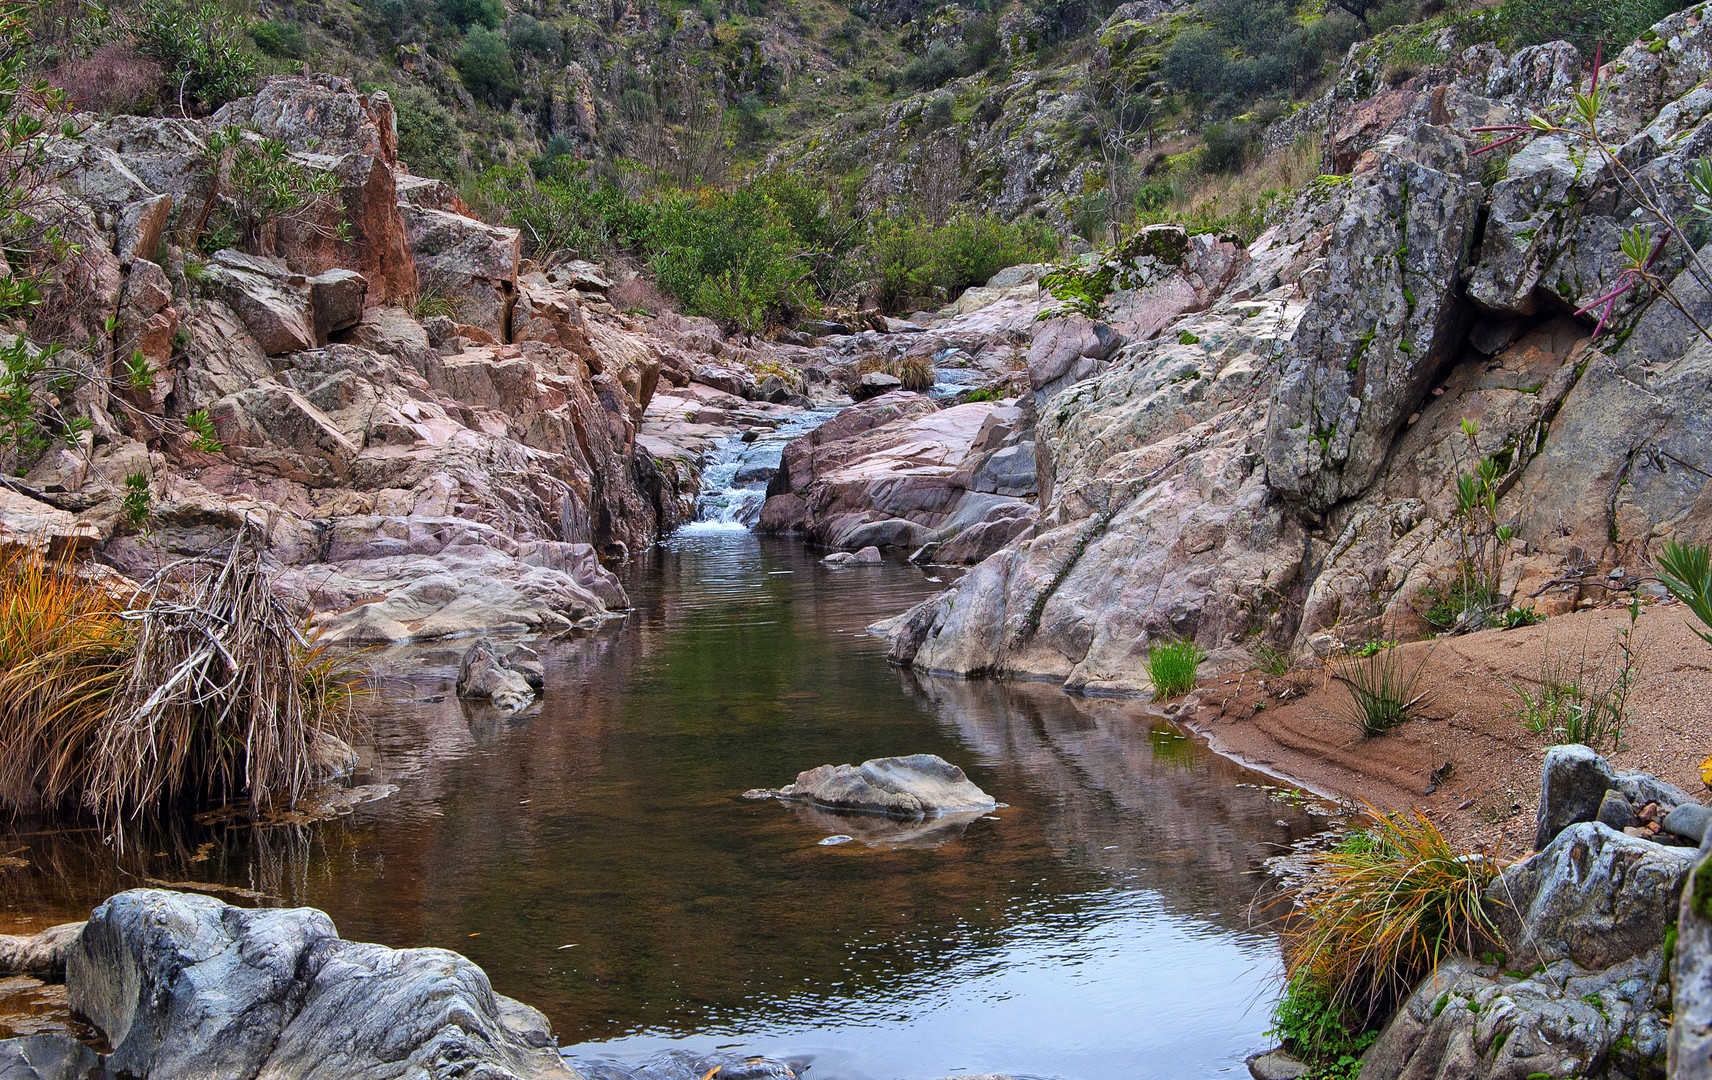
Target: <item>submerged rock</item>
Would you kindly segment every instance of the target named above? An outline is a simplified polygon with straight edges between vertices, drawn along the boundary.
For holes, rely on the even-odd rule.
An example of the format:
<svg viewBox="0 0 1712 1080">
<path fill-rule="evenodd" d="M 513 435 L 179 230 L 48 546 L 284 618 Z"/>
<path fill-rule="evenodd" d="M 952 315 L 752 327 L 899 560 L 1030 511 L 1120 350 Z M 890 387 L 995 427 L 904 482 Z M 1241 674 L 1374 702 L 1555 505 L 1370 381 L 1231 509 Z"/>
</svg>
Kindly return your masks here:
<svg viewBox="0 0 1712 1080">
<path fill-rule="evenodd" d="M 109 1073 L 149 1078 L 230 1077 L 368 1080 L 483 1078 L 490 1080 L 578 1080 L 555 1051 L 550 1025 L 538 1011 L 495 993 L 482 970 L 447 949 L 395 949 L 341 940 L 327 915 L 312 909 L 240 909 L 205 896 L 146 889 L 121 893 L 97 907 L 67 957 L 69 1005 L 99 1028 L 112 1050 L 99 1064 Z M 89 1063 L 73 1061 L 75 1068 L 37 1065 L 34 1073 L 7 1069 L 8 1059 L 35 1062 L 57 1050 L 27 1039 L 0 1042 L 0 1075 L 87 1076 Z"/>
<path fill-rule="evenodd" d="M 462 658 L 456 682 L 456 694 L 461 699 L 486 699 L 502 711 L 513 712 L 527 706 L 544 686 L 544 669 L 533 652 L 522 648 L 504 657 L 500 656 L 493 642 L 484 636 L 470 646 Z"/>
<path fill-rule="evenodd" d="M 795 783 L 778 790 L 778 798 L 803 801 L 834 810 L 916 819 L 954 814 L 983 813 L 996 808 L 996 801 L 969 780 L 961 769 L 935 755 L 921 754 L 868 760 L 861 765 L 826 765 L 800 773 Z"/>
</svg>

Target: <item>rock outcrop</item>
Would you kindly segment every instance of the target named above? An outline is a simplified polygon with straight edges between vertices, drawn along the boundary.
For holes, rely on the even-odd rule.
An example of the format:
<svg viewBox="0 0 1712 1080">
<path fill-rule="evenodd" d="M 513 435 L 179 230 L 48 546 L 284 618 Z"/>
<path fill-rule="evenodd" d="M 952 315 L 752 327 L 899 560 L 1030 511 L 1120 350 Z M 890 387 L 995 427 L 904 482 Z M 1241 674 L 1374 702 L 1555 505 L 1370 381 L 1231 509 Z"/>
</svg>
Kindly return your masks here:
<svg viewBox="0 0 1712 1080">
<path fill-rule="evenodd" d="M 1693 862 L 1692 852 L 1626 836 L 1600 823 L 1581 823 L 1566 828 L 1541 854 L 1504 872 L 1487 892 L 1487 908 L 1502 932 L 1496 964 L 1458 956 L 1440 965 L 1405 1002 L 1364 1058 L 1361 1075 L 1379 1080 L 1421 1077 L 1497 1078 L 1529 1075 L 1619 1077 L 1658 1075 L 1672 1032 L 1664 929 L 1673 916 Z"/>
<path fill-rule="evenodd" d="M 502 657 L 490 639 L 483 637 L 472 644 L 461 659 L 455 683 L 455 691 L 460 699 L 485 699 L 502 712 L 514 712 L 530 704 L 544 687 L 544 671 L 538 657 L 525 647 L 520 646 Z"/>
<path fill-rule="evenodd" d="M 86 116 L 80 136 L 52 142 L 63 231 L 85 251 L 47 282 L 52 314 L 32 331 L 79 343 L 64 355 L 71 365 L 97 371 L 140 352 L 155 371 L 153 385 L 109 396 L 78 391 L 67 406 L 89 426 L 82 451 L 21 463 L 31 470 L 6 519 L 77 540 L 118 569 L 139 572 L 166 553 L 206 551 L 243 524 L 265 536 L 282 586 L 332 642 L 368 643 L 596 624 L 629 602 L 600 560 L 643 548 L 683 519 L 694 503 L 695 458 L 638 438 L 656 388 L 688 386 L 698 362 L 677 330 L 621 316 L 604 297 L 610 283 L 585 264 L 544 270 L 519 258 L 517 231 L 478 221 L 445 183 L 411 176 L 397 157 L 391 105 L 384 94 L 363 95 L 345 78 L 327 76 L 275 78 L 207 120 Z M 215 130 L 283 144 L 294 167 L 333 176 L 335 195 L 265 221 L 244 249 L 197 255 L 198 232 L 232 208 L 228 193 L 210 189 L 209 144 Z M 134 536 L 122 510 L 126 476 L 152 475 L 150 536 Z M 218 450 L 185 435 L 190 417 L 207 416 Z"/>
<path fill-rule="evenodd" d="M 1039 503 L 1035 519 L 950 589 L 893 624 L 890 658 L 927 672 L 1050 678 L 1077 692 L 1147 692 L 1146 652 L 1160 638 L 1193 637 L 1217 664 L 1247 664 L 1254 641 L 1289 651 L 1333 627 L 1390 638 L 1427 629 L 1421 614 L 1452 581 L 1457 560 L 1455 478 L 1490 459 L 1500 519 L 1515 531 L 1496 587 L 1504 599 L 1551 614 L 1576 606 L 1580 575 L 1644 563 L 1659 538 L 1712 539 L 1701 450 L 1712 435 L 1712 355 L 1685 316 L 1637 287 L 1618 297 L 1604 336 L 1592 340 L 1594 318 L 1565 316 L 1610 291 L 1620 275 L 1616 237 L 1640 212 L 1605 164 L 1587 165 L 1545 137 L 1517 152 L 1495 186 L 1471 129 L 1561 105 L 1582 79 L 1575 49 L 1560 43 L 1505 56 L 1488 45 L 1469 49 L 1403 89 L 1357 78 L 1339 92 L 1375 98 L 1330 135 L 1343 174 L 1310 182 L 1280 221 L 1249 246 L 1171 243 L 1165 232 L 1107 255 L 1115 290 L 1107 300 L 1112 338 L 1087 319 L 1048 320 L 1035 335 L 1029 362 Z M 1697 82 L 1712 69 L 1708 22 L 1691 11 L 1675 15 L 1609 65 L 1603 86 L 1621 159 L 1686 210 L 1686 166 L 1712 146 L 1712 118 Z M 1674 243 L 1655 264 L 1703 326 L 1712 306 Z"/>
<path fill-rule="evenodd" d="M 327 915 L 310 909 L 240 909 L 205 896 L 145 889 L 118 894 L 99 906 L 67 948 L 65 975 L 71 1008 L 95 1025 L 111 1050 L 101 1055 L 64 1036 L 37 1036 L 0 1042 L 0 1067 L 8 1076 L 70 1079 L 96 1073 L 156 1078 L 203 1076 L 250 1080 L 327 1077 L 397 1080 L 403 1077 L 577 1080 L 578 1074 L 562 1062 L 544 1015 L 494 992 L 481 970 L 456 953 L 438 949 L 396 949 L 341 940 Z"/>
</svg>

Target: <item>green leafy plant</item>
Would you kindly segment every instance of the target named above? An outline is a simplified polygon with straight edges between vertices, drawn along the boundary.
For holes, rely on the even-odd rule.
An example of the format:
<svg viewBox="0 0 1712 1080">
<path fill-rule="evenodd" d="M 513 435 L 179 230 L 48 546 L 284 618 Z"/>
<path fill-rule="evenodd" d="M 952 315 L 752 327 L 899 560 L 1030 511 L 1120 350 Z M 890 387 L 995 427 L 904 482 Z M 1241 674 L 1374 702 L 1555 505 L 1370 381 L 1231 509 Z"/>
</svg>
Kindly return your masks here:
<svg viewBox="0 0 1712 1080">
<path fill-rule="evenodd" d="M 1666 541 L 1658 562 L 1661 580 L 1672 595 L 1689 607 L 1690 611 L 1706 626 L 1712 627 L 1712 549 L 1707 545 L 1682 545 L 1672 539 Z M 1695 633 L 1708 643 L 1712 645 L 1712 633 L 1696 629 Z"/>
<path fill-rule="evenodd" d="M 241 18 L 215 0 L 185 3 L 180 0 L 145 0 L 140 10 L 140 22 L 132 29 L 141 53 L 162 65 L 178 106 L 184 111 L 204 113 L 254 91 L 259 69 L 257 58 L 248 48 L 246 28 Z"/>
<path fill-rule="evenodd" d="M 1332 677 L 1344 686 L 1350 696 L 1345 715 L 1365 737 L 1374 737 L 1389 731 L 1409 720 L 1430 695 L 1419 689 L 1420 675 L 1427 658 L 1425 652 L 1419 661 L 1410 664 L 1398 649 L 1382 647 L 1368 654 L 1348 657 L 1339 663 Z"/>
<path fill-rule="evenodd" d="M 1553 653 L 1549 643 L 1543 652 L 1538 676 L 1529 684 L 1512 682 L 1513 701 L 1507 713 L 1532 733 L 1548 736 L 1558 743 L 1580 743 L 1596 750 L 1614 751 L 1622 748 L 1623 735 L 1630 718 L 1629 700 L 1642 668 L 1643 648 L 1636 636 L 1639 608 L 1638 601 L 1632 600 L 1628 610 L 1629 619 L 1609 648 L 1594 655 L 1586 642 L 1572 663 Z"/>
<path fill-rule="evenodd" d="M 1535 625 L 1543 621 L 1544 617 L 1535 608 L 1531 607 L 1513 607 L 1506 609 L 1499 620 L 1499 624 L 1503 629 L 1510 630 Z"/>
<path fill-rule="evenodd" d="M 1154 687 L 1154 700 L 1164 700 L 1184 694 L 1193 689 L 1199 665 L 1205 658 L 1205 653 L 1191 640 L 1183 639 L 1151 646 L 1148 653 L 1149 674 Z"/>
<path fill-rule="evenodd" d="M 229 212 L 241 243 L 253 253 L 261 253 L 267 225 L 280 221 L 291 221 L 340 241 L 350 240 L 350 227 L 337 205 L 338 179 L 331 171 L 313 170 L 293 158 L 283 143 L 231 125 L 208 135 L 203 170 L 209 186 L 200 219 L 205 226 L 217 205 L 223 205 Z M 336 215 L 340 220 L 328 227 L 323 220 Z"/>
<path fill-rule="evenodd" d="M 122 511 L 127 523 L 134 527 L 142 525 L 147 519 L 152 509 L 152 495 L 149 477 L 144 473 L 137 472 L 127 475 L 125 482 L 125 490 L 122 502 Z"/>
<path fill-rule="evenodd" d="M 195 410 L 185 418 L 186 431 L 189 436 L 192 449 L 205 453 L 218 453 L 224 450 L 224 444 L 216 438 L 216 431 L 212 420 L 206 410 Z"/>
<path fill-rule="evenodd" d="M 1352 650 L 1353 655 L 1362 658 L 1371 657 L 1384 650 L 1395 648 L 1397 643 L 1392 641 L 1384 640 L 1377 640 L 1364 643 Z"/>
</svg>

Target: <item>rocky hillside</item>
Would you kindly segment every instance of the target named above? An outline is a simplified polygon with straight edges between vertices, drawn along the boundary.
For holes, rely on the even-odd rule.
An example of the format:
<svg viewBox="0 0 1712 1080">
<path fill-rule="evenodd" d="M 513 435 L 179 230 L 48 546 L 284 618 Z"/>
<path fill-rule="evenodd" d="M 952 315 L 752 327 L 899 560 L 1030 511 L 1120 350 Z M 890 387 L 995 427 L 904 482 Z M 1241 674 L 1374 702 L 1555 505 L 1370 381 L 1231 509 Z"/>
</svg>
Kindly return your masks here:
<svg viewBox="0 0 1712 1080">
<path fill-rule="evenodd" d="M 1668 19 L 1602 69 L 1598 129 L 1617 151 L 1609 160 L 1572 134 L 1533 135 L 1483 157 L 1481 127 L 1517 123 L 1532 112 L 1563 116 L 1572 94 L 1589 86 L 1584 58 L 1566 42 L 1506 54 L 1476 46 L 1394 88 L 1380 84 L 1330 137 L 1354 168 L 1307 185 L 1284 218 L 1250 245 L 1223 250 L 1165 235 L 1121 251 L 1106 322 L 1070 318 L 1087 342 L 1122 336 L 1121 349 L 1059 348 L 1056 333 L 1036 334 L 1031 350 L 1042 502 L 1037 523 L 891 632 L 893 659 L 925 671 L 1046 677 L 1085 692 L 1146 690 L 1149 645 L 1189 636 L 1226 662 L 1248 663 L 1259 646 L 1295 651 L 1453 627 L 1513 605 L 1549 614 L 1601 596 L 1604 585 L 1641 575 L 1661 537 L 1704 542 L 1712 532 L 1705 494 L 1708 352 L 1693 324 L 1707 325 L 1712 303 L 1690 246 L 1662 241 L 1658 223 L 1633 256 L 1619 250 L 1625 228 L 1650 219 L 1636 192 L 1660 192 L 1665 212 L 1694 219 L 1688 174 L 1712 138 L 1702 80 L 1712 69 L 1712 37 L 1698 8 Z M 1625 258 L 1644 261 L 1682 309 L 1625 276 Z M 1476 541 L 1484 577 L 1467 574 Z M 1606 315 L 1596 339 L 1590 306 Z"/>
</svg>

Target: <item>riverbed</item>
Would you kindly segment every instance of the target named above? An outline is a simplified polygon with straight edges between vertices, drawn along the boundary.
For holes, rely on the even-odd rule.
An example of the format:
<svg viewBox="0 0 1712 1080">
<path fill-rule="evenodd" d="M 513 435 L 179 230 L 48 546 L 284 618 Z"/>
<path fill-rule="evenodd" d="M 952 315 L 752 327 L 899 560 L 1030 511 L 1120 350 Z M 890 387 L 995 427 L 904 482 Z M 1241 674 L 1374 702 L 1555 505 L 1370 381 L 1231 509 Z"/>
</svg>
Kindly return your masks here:
<svg viewBox="0 0 1712 1080">
<path fill-rule="evenodd" d="M 662 1049 L 723 1050 L 793 1059 L 819 1078 L 926 1080 L 966 1071 L 1095 1080 L 1228 1075 L 1262 1044 L 1281 962 L 1259 863 L 1319 827 L 1297 797 L 1213 754 L 1135 702 L 1074 698 L 1049 685 L 924 679 L 888 666 L 868 624 L 944 587 L 943 573 L 902 564 L 829 570 L 794 542 L 766 540 L 734 526 L 693 526 L 624 569 L 634 611 L 601 631 L 538 646 L 548 669 L 540 706 L 509 718 L 460 704 L 449 691 L 460 644 L 374 654 L 381 689 L 372 710 L 373 750 L 356 782 L 397 790 L 327 822 L 247 827 L 210 822 L 151 838 L 118 857 L 91 832 L 18 829 L 5 845 L 22 864 L 0 872 L 6 931 L 82 917 L 106 894 L 139 884 L 192 882 L 237 903 L 308 905 L 328 910 L 346 938 L 457 949 L 484 967 L 498 990 L 543 1009 L 573 1056 L 635 1063 Z M 941 754 L 1005 805 L 965 827 L 916 837 L 741 794 L 786 783 L 812 765 L 907 753 Z"/>
</svg>

